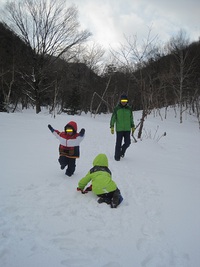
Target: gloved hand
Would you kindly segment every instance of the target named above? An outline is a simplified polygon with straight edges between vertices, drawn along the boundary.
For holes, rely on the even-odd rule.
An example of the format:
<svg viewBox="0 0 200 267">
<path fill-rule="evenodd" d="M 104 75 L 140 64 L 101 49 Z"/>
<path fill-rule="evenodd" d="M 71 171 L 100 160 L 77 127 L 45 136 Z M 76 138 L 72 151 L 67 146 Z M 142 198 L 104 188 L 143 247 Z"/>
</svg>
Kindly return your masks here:
<svg viewBox="0 0 200 267">
<path fill-rule="evenodd" d="M 111 129 L 111 134 L 114 134 L 114 127 L 109 128 Z"/>
<path fill-rule="evenodd" d="M 77 191 L 81 192 L 83 194 L 88 193 L 88 191 L 84 191 L 84 190 L 77 187 Z"/>
<path fill-rule="evenodd" d="M 54 132 L 54 129 L 53 128 L 49 123 L 48 127 L 51 132 Z"/>
<path fill-rule="evenodd" d="M 91 191 L 92 191 L 92 184 L 85 189 L 86 192 Z"/>
<path fill-rule="evenodd" d="M 135 131 L 135 127 L 132 127 L 131 131 L 132 129 L 132 135 L 133 135 Z"/>
<path fill-rule="evenodd" d="M 83 127 L 79 133 L 79 136 L 82 136 L 80 137 L 84 136 L 85 132 L 85 129 Z"/>
</svg>

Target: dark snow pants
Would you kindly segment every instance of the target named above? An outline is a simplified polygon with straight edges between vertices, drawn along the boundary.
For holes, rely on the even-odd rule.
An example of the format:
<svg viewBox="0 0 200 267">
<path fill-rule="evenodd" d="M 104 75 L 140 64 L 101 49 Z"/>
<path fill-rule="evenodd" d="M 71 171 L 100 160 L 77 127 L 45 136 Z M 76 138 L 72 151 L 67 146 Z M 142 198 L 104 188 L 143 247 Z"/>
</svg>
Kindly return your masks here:
<svg viewBox="0 0 200 267">
<path fill-rule="evenodd" d="M 119 131 L 121 132 L 116 132 L 116 137 L 115 154 L 115 160 L 120 160 L 120 157 L 125 154 L 127 148 L 130 146 L 131 142 L 130 135 L 130 131 Z M 124 141 L 123 145 L 122 146 L 122 141 Z"/>
<path fill-rule="evenodd" d="M 71 158 L 64 156 L 60 156 L 58 160 L 61 166 L 61 169 L 63 169 L 67 166 L 68 166 L 65 173 L 66 175 L 70 176 L 74 173 L 76 166 L 76 158 Z"/>
<path fill-rule="evenodd" d="M 112 208 L 116 208 L 123 200 L 123 198 L 119 189 L 117 188 L 116 190 L 108 193 L 97 195 L 97 196 L 101 198 L 98 199 L 98 203 L 102 203 L 104 202 L 108 204 L 112 204 L 111 205 Z"/>
</svg>

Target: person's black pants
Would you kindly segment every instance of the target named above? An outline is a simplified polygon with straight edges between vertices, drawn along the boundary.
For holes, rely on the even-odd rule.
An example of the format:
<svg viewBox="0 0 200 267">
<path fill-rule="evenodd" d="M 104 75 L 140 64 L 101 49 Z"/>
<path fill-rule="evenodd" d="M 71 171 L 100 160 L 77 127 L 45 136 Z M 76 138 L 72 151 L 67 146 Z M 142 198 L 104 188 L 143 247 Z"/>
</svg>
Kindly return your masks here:
<svg viewBox="0 0 200 267">
<path fill-rule="evenodd" d="M 121 132 L 116 132 L 116 139 L 115 154 L 115 158 L 116 160 L 120 160 L 121 155 L 124 155 L 126 151 L 126 149 L 130 146 L 131 142 L 130 135 L 130 131 L 119 131 Z M 124 142 L 122 146 L 122 144 L 123 140 Z"/>
<path fill-rule="evenodd" d="M 117 188 L 116 190 L 111 192 L 98 195 L 97 196 L 101 198 L 98 199 L 98 203 L 102 203 L 104 202 L 108 204 L 112 204 L 111 205 L 112 208 L 116 208 L 123 200 L 123 198 L 121 194 L 119 189 Z"/>
<path fill-rule="evenodd" d="M 63 169 L 67 166 L 68 166 L 66 170 L 66 175 L 70 176 L 74 173 L 76 165 L 76 158 L 71 158 L 64 156 L 60 156 L 58 160 L 61 166 L 61 169 Z"/>
</svg>

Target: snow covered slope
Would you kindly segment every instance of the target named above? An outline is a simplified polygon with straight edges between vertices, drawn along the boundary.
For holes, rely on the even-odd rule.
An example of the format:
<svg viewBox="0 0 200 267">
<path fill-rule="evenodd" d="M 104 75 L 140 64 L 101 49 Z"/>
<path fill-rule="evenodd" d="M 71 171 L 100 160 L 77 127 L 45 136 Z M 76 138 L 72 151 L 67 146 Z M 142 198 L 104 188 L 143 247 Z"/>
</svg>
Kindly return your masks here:
<svg viewBox="0 0 200 267">
<path fill-rule="evenodd" d="M 65 114 L 59 115 L 54 119 L 45 111 L 37 115 L 32 109 L 21 113 L 8 114 L 0 113 L 0 259 L 0 266 L 5 267 L 86 267 L 200 267 L 200 213 L 199 209 L 200 197 L 200 133 L 196 119 L 192 115 L 185 114 L 183 125 L 174 115 L 173 109 L 168 112 L 167 120 L 161 120 L 160 116 L 150 115 L 146 121 L 142 140 L 132 144 L 128 149 L 125 157 L 119 163 L 114 160 L 115 135 L 110 134 L 109 123 L 110 115 L 100 115 L 93 119 L 90 115 L 70 116 Z M 92 166 L 92 162 L 97 153 L 104 153 L 108 156 L 110 169 L 117 184 L 124 198 L 123 203 L 116 209 L 112 209 L 104 203 L 98 204 L 92 192 L 83 195 L 76 191 L 77 183 L 88 171 Z M 79 131 L 82 127 L 86 129 L 86 135 L 81 145 L 81 156 L 78 160 L 75 174 L 69 178 L 61 171 L 57 161 L 58 155 L 58 142 L 46 126 L 50 123 L 55 129 L 62 130 L 65 124 L 72 120 L 77 121 Z M 140 118 L 140 112 L 134 112 L 136 126 Z M 167 136 L 162 137 L 165 131 Z"/>
</svg>

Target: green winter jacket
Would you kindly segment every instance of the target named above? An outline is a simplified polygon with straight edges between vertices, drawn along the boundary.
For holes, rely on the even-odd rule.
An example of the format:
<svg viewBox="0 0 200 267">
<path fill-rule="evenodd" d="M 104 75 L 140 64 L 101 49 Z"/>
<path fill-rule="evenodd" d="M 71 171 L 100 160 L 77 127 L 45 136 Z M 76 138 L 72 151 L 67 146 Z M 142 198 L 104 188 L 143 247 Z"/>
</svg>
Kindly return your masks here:
<svg viewBox="0 0 200 267">
<path fill-rule="evenodd" d="M 83 190 L 90 181 L 92 184 L 92 191 L 97 195 L 99 195 L 111 192 L 116 190 L 117 188 L 116 184 L 112 179 L 110 170 L 108 168 L 108 160 L 106 155 L 104 154 L 100 154 L 95 157 L 95 158 L 93 162 L 93 168 L 89 171 L 85 177 L 80 180 L 77 187 Z"/>
<path fill-rule="evenodd" d="M 110 122 L 110 127 L 114 127 L 115 122 L 116 124 L 116 130 L 117 132 L 122 131 L 131 131 L 131 128 L 134 127 L 135 127 L 133 119 L 133 116 L 131 107 L 128 105 L 123 106 L 120 104 L 118 104 L 114 109 Z"/>
</svg>

